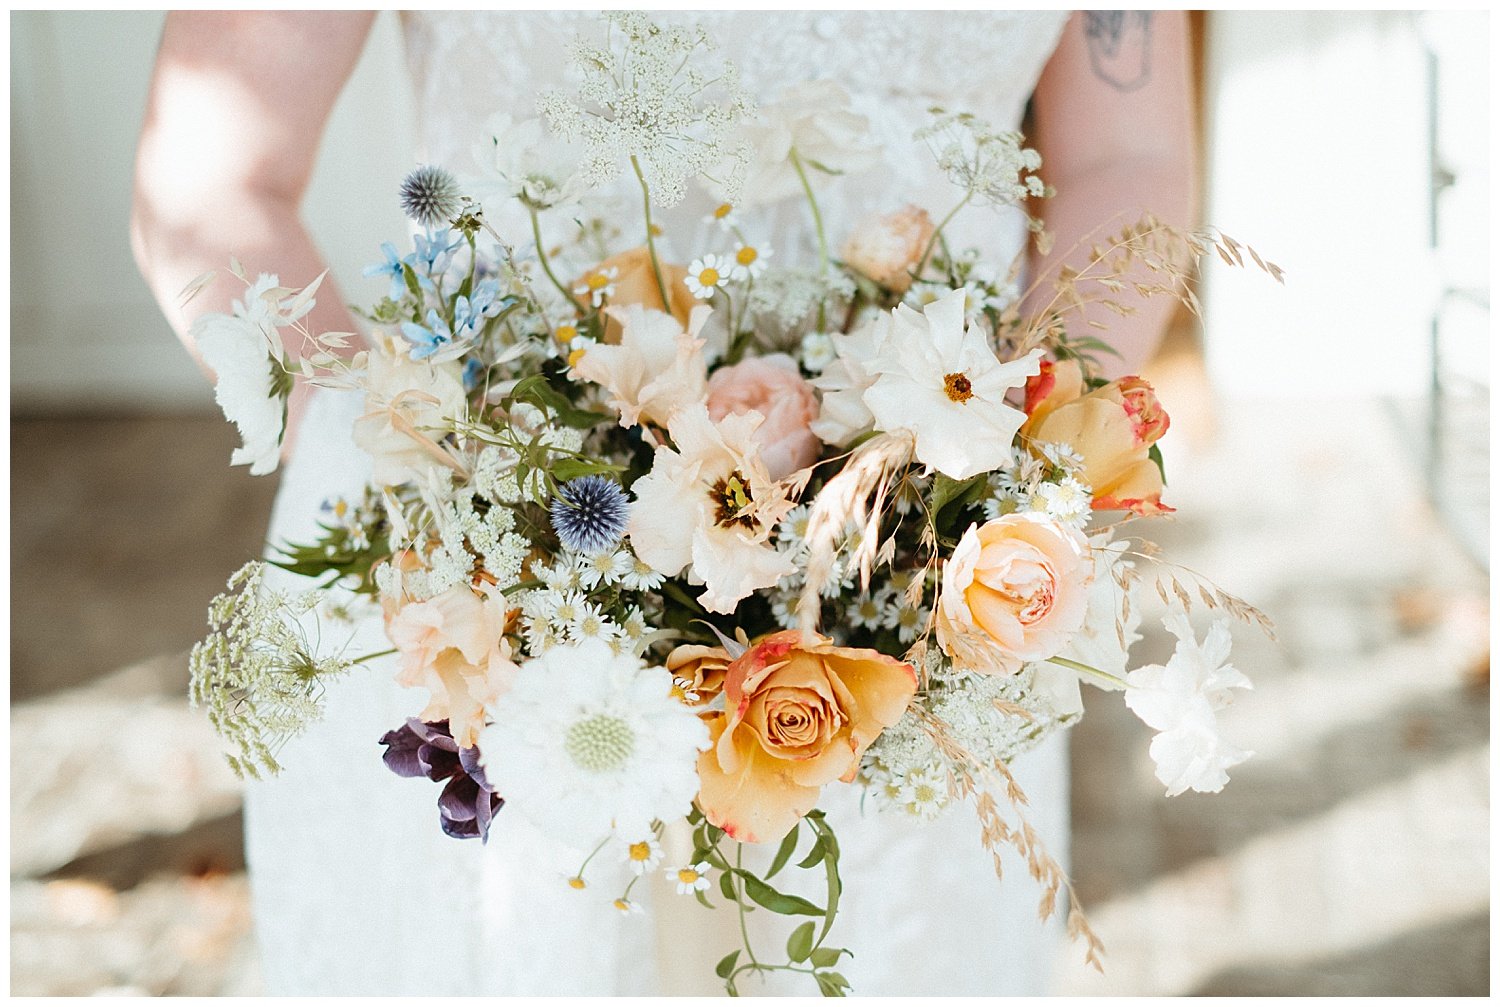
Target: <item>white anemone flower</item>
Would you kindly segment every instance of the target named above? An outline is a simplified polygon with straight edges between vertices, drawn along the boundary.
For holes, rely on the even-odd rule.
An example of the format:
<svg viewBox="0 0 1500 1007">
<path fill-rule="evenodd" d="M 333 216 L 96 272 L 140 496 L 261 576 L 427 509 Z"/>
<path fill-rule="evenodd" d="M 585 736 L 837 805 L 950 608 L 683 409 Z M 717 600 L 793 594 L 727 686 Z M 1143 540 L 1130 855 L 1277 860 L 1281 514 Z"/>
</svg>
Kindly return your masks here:
<svg viewBox="0 0 1500 1007">
<path fill-rule="evenodd" d="M 873 429 L 875 419 L 863 396 L 879 376 L 869 369 L 892 326 L 892 316 L 887 312 L 866 321 L 849 334 L 833 334 L 830 338 L 835 357 L 811 383 L 822 392 L 820 414 L 810 425 L 812 432 L 826 443 L 841 447 L 845 446 L 856 437 Z"/>
<path fill-rule="evenodd" d="M 286 393 L 292 381 L 276 358 L 265 328 L 238 311 L 233 315 L 215 313 L 202 316 L 192 325 L 191 336 L 202 357 L 216 375 L 215 398 L 226 418 L 238 428 L 243 444 L 231 453 L 232 465 L 249 465 L 252 476 L 267 474 L 277 469 L 286 409 Z"/>
<path fill-rule="evenodd" d="M 691 582 L 706 587 L 699 599 L 710 611 L 727 614 L 754 591 L 767 588 L 794 572 L 795 563 L 770 542 L 771 532 L 792 505 L 783 486 L 771 480 L 757 452 L 754 434 L 763 417 L 757 412 L 729 414 L 715 424 L 702 402 L 675 414 L 667 427 L 674 447 L 658 447 L 651 472 L 637 480 L 632 487 L 638 501 L 631 509 L 630 542 L 638 557 L 668 577 L 689 569 Z"/>
<path fill-rule="evenodd" d="M 665 424 L 675 411 L 703 400 L 707 390 L 707 367 L 703 355 L 704 340 L 698 336 L 713 309 L 698 305 L 691 314 L 685 331 L 671 314 L 634 304 L 606 309 L 608 314 L 622 325 L 619 344 L 589 344 L 573 364 L 574 374 L 603 386 L 610 394 L 609 405 L 620 413 L 620 425 L 628 428 L 644 423 Z"/>
<path fill-rule="evenodd" d="M 1004 465 L 1012 456 L 1012 443 L 1027 415 L 1004 402 L 1005 394 L 1039 372 L 1041 349 L 1003 364 L 989 346 L 982 327 L 965 325 L 965 291 L 953 290 L 918 312 L 903 304 L 892 313 L 892 325 L 867 368 L 878 376 L 862 397 L 873 415 L 876 428 L 888 433 L 906 431 L 915 437 L 915 457 L 928 467 L 959 481 Z"/>
<path fill-rule="evenodd" d="M 473 158 L 483 174 L 470 182 L 469 188 L 482 203 L 493 203 L 496 199 L 515 198 L 538 210 L 577 203 L 586 190 L 577 171 L 581 153 L 572 145 L 553 134 L 538 117 L 515 119 L 507 113 L 499 113 L 489 119 L 483 131 L 482 138 L 473 148 Z"/>
<path fill-rule="evenodd" d="M 522 666 L 511 689 L 493 706 L 493 721 L 479 736 L 484 772 L 512 809 L 558 841 L 587 848 L 613 832 L 631 841 L 650 833 L 653 820 L 668 821 L 686 814 L 697 791 L 696 754 L 709 746 L 708 729 L 692 710 L 671 696 L 671 676 L 626 653 L 616 653 L 603 643 L 591 640 L 552 648 Z"/>
<path fill-rule="evenodd" d="M 1191 790 L 1208 793 L 1218 793 L 1228 781 L 1227 769 L 1244 761 L 1252 754 L 1228 743 L 1219 733 L 1215 713 L 1232 702 L 1232 688 L 1252 688 L 1249 679 L 1227 663 L 1231 642 L 1227 622 L 1218 619 L 1199 645 L 1184 612 L 1175 611 L 1163 620 L 1164 626 L 1179 639 L 1173 655 L 1165 665 L 1145 666 L 1126 675 L 1126 704 L 1143 722 L 1159 732 L 1149 746 L 1158 779 L 1167 787 L 1167 797 Z"/>
</svg>

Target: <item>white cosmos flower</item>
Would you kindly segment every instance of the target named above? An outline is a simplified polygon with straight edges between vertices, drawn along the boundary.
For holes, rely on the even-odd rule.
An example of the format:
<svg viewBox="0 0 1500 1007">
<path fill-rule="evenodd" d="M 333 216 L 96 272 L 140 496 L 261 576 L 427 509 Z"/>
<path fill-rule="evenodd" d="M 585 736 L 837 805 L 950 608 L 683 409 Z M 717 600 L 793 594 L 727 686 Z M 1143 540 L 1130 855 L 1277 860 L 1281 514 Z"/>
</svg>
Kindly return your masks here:
<svg viewBox="0 0 1500 1007">
<path fill-rule="evenodd" d="M 664 425 L 675 411 L 705 399 L 708 371 L 703 355 L 704 340 L 698 336 L 713 310 L 704 305 L 694 308 L 685 331 L 671 314 L 634 304 L 606 309 L 608 314 L 622 325 L 619 344 L 590 344 L 573 365 L 576 375 L 604 386 L 611 395 L 608 404 L 620 413 L 620 425 L 628 428 L 647 422 Z"/>
<path fill-rule="evenodd" d="M 215 397 L 226 418 L 238 428 L 243 444 L 231 454 L 231 465 L 249 464 L 252 475 L 268 474 L 277 468 L 285 415 L 286 391 L 291 379 L 277 380 L 284 373 L 280 363 L 273 358 L 273 350 L 264 327 L 237 310 L 235 315 L 206 314 L 193 323 L 191 334 L 194 344 L 216 376 Z"/>
<path fill-rule="evenodd" d="M 1231 703 L 1233 688 L 1251 688 L 1251 682 L 1228 663 L 1231 640 L 1226 621 L 1215 621 L 1200 646 L 1184 613 L 1176 610 L 1162 622 L 1178 639 L 1174 654 L 1165 665 L 1148 665 L 1126 675 L 1126 705 L 1146 724 L 1159 732 L 1151 743 L 1150 754 L 1156 765 L 1156 776 L 1167 788 L 1167 796 L 1174 796 L 1190 789 L 1201 792 L 1219 792 L 1228 780 L 1227 770 L 1252 755 L 1228 743 L 1218 732 L 1215 712 Z"/>
<path fill-rule="evenodd" d="M 867 368 L 877 376 L 862 398 L 874 417 L 875 427 L 887 433 L 906 431 L 916 437 L 915 457 L 930 468 L 959 481 L 999 467 L 1011 459 L 1013 439 L 1026 418 L 1025 413 L 1005 403 L 1005 394 L 1039 372 L 1041 350 L 1002 364 L 988 344 L 982 328 L 966 326 L 962 289 L 949 292 L 919 313 L 902 304 L 892 313 L 892 324 Z"/>
<path fill-rule="evenodd" d="M 866 321 L 848 334 L 834 334 L 829 337 L 835 357 L 811 383 L 822 392 L 820 415 L 810 425 L 811 431 L 826 443 L 842 447 L 859 435 L 873 429 L 874 418 L 864 396 L 878 375 L 869 369 L 892 326 L 892 315 L 883 313 Z"/>
<path fill-rule="evenodd" d="M 483 174 L 470 182 L 470 190 L 482 203 L 493 203 L 496 198 L 516 198 L 539 210 L 576 203 L 586 190 L 579 175 L 580 152 L 572 145 L 553 134 L 539 118 L 515 119 L 506 112 L 490 117 L 483 131 L 482 138 L 473 148 L 473 157 Z"/>
<path fill-rule="evenodd" d="M 791 505 L 782 486 L 770 479 L 758 455 L 753 433 L 763 420 L 757 411 L 727 415 L 715 424 L 702 402 L 674 414 L 667 428 L 674 446 L 657 448 L 652 470 L 632 485 L 637 504 L 631 508 L 629 536 L 636 555 L 662 574 L 673 577 L 687 567 L 691 581 L 706 587 L 699 600 L 712 612 L 731 614 L 740 600 L 757 590 L 770 587 L 794 571 L 794 563 L 769 542 L 770 533 Z"/>
<path fill-rule="evenodd" d="M 870 167 L 879 161 L 880 151 L 869 139 L 869 119 L 852 111 L 848 92 L 834 81 L 824 79 L 797 84 L 784 91 L 778 101 L 761 107 L 759 116 L 742 131 L 755 154 L 744 187 L 746 203 L 763 204 L 802 194 L 802 182 L 791 160 L 794 150 L 811 183 L 822 173 L 846 174 Z"/>
<path fill-rule="evenodd" d="M 606 644 L 592 640 L 554 647 L 521 667 L 513 688 L 494 705 L 493 723 L 482 731 L 479 744 L 486 775 L 513 810 L 561 842 L 587 848 L 612 831 L 631 840 L 649 834 L 653 820 L 669 820 L 686 814 L 697 791 L 696 754 L 709 745 L 707 728 L 691 709 L 673 698 L 671 678 L 663 669 L 646 667 L 639 658 L 613 651 Z"/>
<path fill-rule="evenodd" d="M 1133 582 L 1128 590 L 1130 605 L 1126 606 L 1127 592 L 1116 583 L 1112 572 L 1117 565 L 1133 566 L 1121 557 L 1128 543 L 1111 541 L 1107 532 L 1089 539 L 1095 566 L 1093 582 L 1090 586 L 1084 624 L 1061 655 L 1120 678 L 1126 675 L 1130 645 L 1142 639 L 1138 629 L 1141 622 L 1140 606 L 1137 602 L 1138 584 Z M 1118 688 L 1094 676 L 1084 674 L 1082 679 L 1104 689 Z M 1124 644 L 1122 648 L 1117 624 L 1124 633 Z"/>
</svg>

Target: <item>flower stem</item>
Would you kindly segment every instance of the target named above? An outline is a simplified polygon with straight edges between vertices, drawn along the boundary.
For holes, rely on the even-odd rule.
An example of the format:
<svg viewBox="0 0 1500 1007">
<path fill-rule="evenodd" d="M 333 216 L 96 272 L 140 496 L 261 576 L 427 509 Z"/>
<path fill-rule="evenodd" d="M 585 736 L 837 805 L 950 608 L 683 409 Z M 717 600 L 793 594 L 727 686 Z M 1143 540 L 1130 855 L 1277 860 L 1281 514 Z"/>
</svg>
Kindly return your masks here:
<svg viewBox="0 0 1500 1007">
<path fill-rule="evenodd" d="M 1114 675 L 1080 662 L 1065 658 L 1055 656 L 1047 659 L 1050 662 L 1102 680 L 1116 687 L 1124 688 L 1127 684 L 1124 680 Z"/>
<path fill-rule="evenodd" d="M 636 155 L 631 155 L 631 163 L 642 190 L 646 233 L 646 243 L 656 284 L 662 301 L 663 309 L 670 312 L 671 304 L 661 271 L 654 240 L 649 189 L 648 185 Z"/>
<path fill-rule="evenodd" d="M 397 648 L 391 648 L 389 649 L 365 655 L 350 662 L 353 665 L 361 664 L 376 659 L 394 654 L 398 652 Z"/>
<path fill-rule="evenodd" d="M 550 265 L 545 249 L 540 229 L 538 211 L 533 207 L 528 207 L 530 215 L 538 259 L 546 275 L 567 301 L 573 301 L 574 297 L 564 284 L 558 279 Z"/>
<path fill-rule="evenodd" d="M 948 213 L 936 227 L 922 256 L 912 271 L 913 278 L 919 277 L 924 268 L 945 228 L 953 218 L 971 199 L 973 195 L 972 189 L 965 192 L 963 197 Z"/>
<path fill-rule="evenodd" d="M 736 894 L 736 901 L 739 917 L 739 923 L 744 949 L 750 961 L 754 965 L 759 966 L 751 945 L 746 922 L 746 915 L 743 900 L 744 891 L 742 879 L 735 879 L 738 883 L 735 888 Z M 736 842 L 736 871 L 742 870 L 743 843 Z"/>
<path fill-rule="evenodd" d="M 790 153 L 790 161 L 801 183 L 809 204 L 815 227 L 819 248 L 821 270 L 826 272 L 830 259 L 823 220 L 811 186 L 800 157 L 794 147 Z"/>
</svg>

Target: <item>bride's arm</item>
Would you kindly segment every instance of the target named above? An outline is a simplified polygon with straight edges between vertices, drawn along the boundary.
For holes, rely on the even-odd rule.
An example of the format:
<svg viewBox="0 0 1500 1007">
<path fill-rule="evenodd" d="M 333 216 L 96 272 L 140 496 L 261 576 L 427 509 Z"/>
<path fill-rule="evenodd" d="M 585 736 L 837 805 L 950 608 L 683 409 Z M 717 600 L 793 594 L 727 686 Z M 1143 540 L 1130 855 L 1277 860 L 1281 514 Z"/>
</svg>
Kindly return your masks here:
<svg viewBox="0 0 1500 1007">
<path fill-rule="evenodd" d="M 188 334 L 193 319 L 204 312 L 225 310 L 245 289 L 226 269 L 232 256 L 250 273 L 275 272 L 287 286 L 302 286 L 326 268 L 299 216 L 299 204 L 307 186 L 329 111 L 358 59 L 373 20 L 373 13 L 176 12 L 168 15 L 150 88 L 147 110 L 136 159 L 131 235 L 136 260 L 166 317 L 191 354 L 203 365 Z M 321 286 L 309 323 L 312 331 L 358 331 L 332 278 Z M 218 270 L 216 280 L 184 307 L 177 300 L 185 285 L 209 270 Z M 294 428 L 304 403 L 300 392 L 292 401 L 290 426 Z M 285 443 L 292 445 L 294 429 L 289 428 Z"/>
<path fill-rule="evenodd" d="M 1032 143 L 1043 156 L 1042 177 L 1058 191 L 1056 197 L 1041 202 L 1042 218 L 1056 239 L 1050 256 L 1032 263 L 1031 275 L 1047 277 L 1024 305 L 1030 311 L 1040 310 L 1053 295 L 1050 280 L 1062 262 L 1081 268 L 1087 261 L 1090 244 L 1115 232 L 1148 210 L 1165 222 L 1182 226 L 1195 223 L 1196 143 L 1187 16 L 1183 11 L 1103 12 L 1074 13 L 1035 90 Z M 1107 337 L 1125 359 L 1100 358 L 1111 377 L 1136 372 L 1154 351 L 1177 304 L 1165 295 L 1144 300 L 1127 292 L 1119 296 L 1138 308 L 1134 315 L 1123 317 L 1094 305 L 1084 315 L 1109 325 Z M 1069 319 L 1070 334 L 1089 334 L 1080 320 Z M 1091 238 L 1086 237 L 1103 222 L 1113 222 Z M 1082 247 L 1068 252 L 1082 238 Z"/>
</svg>

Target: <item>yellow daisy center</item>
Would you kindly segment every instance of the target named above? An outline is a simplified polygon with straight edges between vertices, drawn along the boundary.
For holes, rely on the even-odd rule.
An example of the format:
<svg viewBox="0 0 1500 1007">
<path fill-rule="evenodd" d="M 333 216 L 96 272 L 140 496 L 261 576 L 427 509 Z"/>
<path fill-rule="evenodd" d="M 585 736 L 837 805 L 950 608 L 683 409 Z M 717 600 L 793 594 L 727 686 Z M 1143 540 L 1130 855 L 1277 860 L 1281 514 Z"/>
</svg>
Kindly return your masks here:
<svg viewBox="0 0 1500 1007">
<path fill-rule="evenodd" d="M 632 906 L 626 899 L 616 899 L 613 904 L 615 908 L 622 912 L 628 912 Z"/>
<path fill-rule="evenodd" d="M 722 220 L 731 213 L 733 208 L 731 204 L 724 203 L 715 208 L 712 215 L 717 219 Z"/>
<path fill-rule="evenodd" d="M 586 888 L 586 883 L 583 878 L 579 876 L 576 876 L 569 879 L 568 883 L 570 887 L 576 890 L 582 890 Z"/>
<path fill-rule="evenodd" d="M 758 257 L 758 252 L 754 247 L 748 246 L 744 246 L 739 249 L 736 254 L 736 259 L 739 264 L 743 266 L 748 266 L 754 263 Z"/>
<path fill-rule="evenodd" d="M 559 343 L 566 344 L 576 337 L 578 333 L 576 326 L 564 324 L 558 327 L 555 334 L 555 338 Z"/>
<path fill-rule="evenodd" d="M 719 283 L 720 275 L 716 269 L 710 268 L 706 268 L 699 272 L 698 280 L 701 286 L 706 287 L 715 287 Z"/>
<path fill-rule="evenodd" d="M 610 279 L 602 273 L 597 272 L 588 276 L 587 283 L 590 290 L 601 290 L 609 285 Z"/>
<path fill-rule="evenodd" d="M 679 882 L 686 884 L 691 884 L 695 883 L 699 880 L 700 876 L 698 872 L 690 868 L 679 869 L 677 875 Z"/>
<path fill-rule="evenodd" d="M 945 391 L 950 400 L 959 403 L 964 403 L 973 397 L 972 384 L 965 374 L 956 372 L 945 375 L 944 380 Z"/>
<path fill-rule="evenodd" d="M 585 348 L 578 348 L 569 353 L 568 358 L 568 363 L 570 367 L 575 367 L 585 354 Z"/>
<path fill-rule="evenodd" d="M 630 845 L 629 850 L 629 856 L 631 860 L 642 862 L 649 860 L 650 856 L 650 844 L 646 842 L 638 842 Z"/>
</svg>

